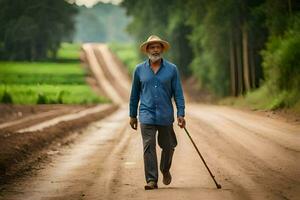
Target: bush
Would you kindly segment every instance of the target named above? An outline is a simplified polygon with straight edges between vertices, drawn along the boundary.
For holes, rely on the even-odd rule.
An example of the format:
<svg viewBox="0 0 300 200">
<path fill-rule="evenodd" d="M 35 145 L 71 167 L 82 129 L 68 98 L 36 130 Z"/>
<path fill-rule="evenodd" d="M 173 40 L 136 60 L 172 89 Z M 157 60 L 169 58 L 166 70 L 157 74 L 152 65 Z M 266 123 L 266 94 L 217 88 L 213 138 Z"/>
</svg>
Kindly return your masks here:
<svg viewBox="0 0 300 200">
<path fill-rule="evenodd" d="M 1 100 L 2 103 L 11 104 L 13 103 L 13 100 L 11 95 L 8 91 L 7 93 L 7 89 L 6 91 L 5 89 Z"/>
<path fill-rule="evenodd" d="M 45 95 L 42 93 L 38 93 L 37 104 L 46 104 L 47 103 L 47 99 Z"/>
<path fill-rule="evenodd" d="M 270 102 L 268 107 L 271 109 L 276 109 L 285 107 L 290 108 L 297 104 L 299 102 L 300 80 L 300 16 L 294 18 L 292 26 L 287 30 L 283 36 L 274 36 L 270 38 L 267 44 L 267 48 L 262 52 L 263 58 L 263 64 L 264 70 L 266 77 L 266 83 L 270 92 L 272 99 Z"/>
<path fill-rule="evenodd" d="M 288 37 L 283 39 L 279 38 L 275 38 L 270 42 L 269 46 L 272 46 L 270 52 L 265 52 L 264 55 L 266 59 L 264 63 L 265 68 L 269 78 L 274 80 L 274 81 L 280 89 L 286 89 L 299 88 L 300 78 L 300 59 L 299 61 L 300 53 L 300 36 L 296 36 Z M 277 46 L 276 50 L 272 51 L 273 46 Z"/>
<path fill-rule="evenodd" d="M 63 90 L 59 92 L 57 99 L 57 103 L 62 104 L 63 104 L 63 96 L 65 92 L 64 90 Z"/>
</svg>

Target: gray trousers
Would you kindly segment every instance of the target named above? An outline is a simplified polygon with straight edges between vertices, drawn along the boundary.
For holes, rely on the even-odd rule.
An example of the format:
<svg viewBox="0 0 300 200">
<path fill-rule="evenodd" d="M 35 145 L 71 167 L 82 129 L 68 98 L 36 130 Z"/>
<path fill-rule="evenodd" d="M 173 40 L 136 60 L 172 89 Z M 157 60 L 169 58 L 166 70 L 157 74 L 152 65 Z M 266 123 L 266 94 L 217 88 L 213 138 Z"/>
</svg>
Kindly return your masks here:
<svg viewBox="0 0 300 200">
<path fill-rule="evenodd" d="M 144 159 L 144 166 L 146 182 L 153 181 L 158 182 L 158 168 L 156 150 L 156 134 L 158 131 L 158 143 L 162 151 L 161 153 L 160 170 L 163 174 L 164 173 L 169 171 L 171 166 L 174 149 L 177 145 L 177 141 L 175 133 L 173 129 L 173 125 L 164 126 L 158 125 L 141 124 L 141 132 L 143 141 Z"/>
</svg>

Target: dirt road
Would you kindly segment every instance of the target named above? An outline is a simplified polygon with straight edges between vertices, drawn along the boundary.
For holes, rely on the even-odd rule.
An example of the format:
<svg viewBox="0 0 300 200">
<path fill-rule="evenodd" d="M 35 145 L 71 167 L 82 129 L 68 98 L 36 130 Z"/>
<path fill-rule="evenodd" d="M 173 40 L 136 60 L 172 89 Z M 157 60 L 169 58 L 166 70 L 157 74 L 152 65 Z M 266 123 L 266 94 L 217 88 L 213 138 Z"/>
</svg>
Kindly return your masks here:
<svg viewBox="0 0 300 200">
<path fill-rule="evenodd" d="M 300 126 L 296 124 L 291 124 L 278 119 L 272 119 L 255 113 L 242 111 L 226 107 L 187 103 L 187 127 L 215 176 L 217 180 L 223 187 L 218 191 L 183 130 L 175 126 L 178 142 L 171 171 L 173 178 L 172 183 L 168 186 L 163 185 L 160 178 L 158 190 L 148 191 L 143 190 L 144 183 L 142 148 L 140 132 L 130 129 L 128 122 L 128 107 L 126 102 L 121 104 L 119 109 L 103 120 L 93 123 L 84 130 L 74 143 L 54 151 L 49 162 L 41 164 L 31 175 L 19 179 L 1 189 L 0 199 L 11 200 L 19 199 L 68 200 L 86 199 L 90 200 L 97 199 L 152 199 L 156 200 L 165 199 L 219 199 L 223 200 L 232 199 L 240 200 L 249 199 L 272 199 L 276 200 L 286 199 L 295 200 L 300 198 Z M 116 101 L 121 102 L 125 101 L 120 93 Z M 157 148 L 158 156 L 161 149 Z M 111 85 L 115 88 L 120 87 Z"/>
</svg>

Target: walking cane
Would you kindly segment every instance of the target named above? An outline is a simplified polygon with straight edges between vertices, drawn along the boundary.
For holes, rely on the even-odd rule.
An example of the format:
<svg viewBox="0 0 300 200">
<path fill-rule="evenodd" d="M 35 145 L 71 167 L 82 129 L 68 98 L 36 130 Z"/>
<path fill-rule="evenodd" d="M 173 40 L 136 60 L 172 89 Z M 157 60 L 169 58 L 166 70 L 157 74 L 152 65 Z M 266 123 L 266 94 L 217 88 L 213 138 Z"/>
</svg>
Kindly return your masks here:
<svg viewBox="0 0 300 200">
<path fill-rule="evenodd" d="M 221 189 L 221 185 L 217 183 L 217 182 L 214 177 L 214 176 L 208 167 L 205 161 L 196 145 L 193 140 L 186 128 L 184 126 L 184 129 L 185 131 L 192 143 L 199 155 L 204 164 L 208 171 L 215 184 L 217 188 L 217 189 Z"/>
</svg>

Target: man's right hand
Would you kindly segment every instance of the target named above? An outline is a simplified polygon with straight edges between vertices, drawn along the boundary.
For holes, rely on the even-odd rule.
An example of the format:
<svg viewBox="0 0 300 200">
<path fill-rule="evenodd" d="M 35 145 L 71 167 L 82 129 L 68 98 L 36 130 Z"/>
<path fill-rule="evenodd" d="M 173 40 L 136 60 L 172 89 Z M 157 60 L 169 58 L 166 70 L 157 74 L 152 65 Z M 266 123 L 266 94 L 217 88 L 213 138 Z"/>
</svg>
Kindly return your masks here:
<svg viewBox="0 0 300 200">
<path fill-rule="evenodd" d="M 133 117 L 130 117 L 130 126 L 135 130 L 137 130 L 138 124 L 137 118 Z"/>
</svg>

